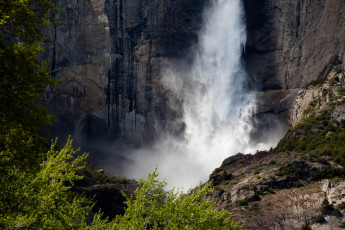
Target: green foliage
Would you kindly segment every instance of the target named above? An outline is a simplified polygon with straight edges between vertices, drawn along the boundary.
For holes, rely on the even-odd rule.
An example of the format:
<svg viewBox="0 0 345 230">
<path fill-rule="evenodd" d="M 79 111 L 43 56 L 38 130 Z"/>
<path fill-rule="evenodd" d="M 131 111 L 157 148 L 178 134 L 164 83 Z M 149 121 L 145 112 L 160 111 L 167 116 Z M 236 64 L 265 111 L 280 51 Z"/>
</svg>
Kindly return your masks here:
<svg viewBox="0 0 345 230">
<path fill-rule="evenodd" d="M 345 202 L 340 202 L 342 203 L 338 204 L 337 208 L 340 209 L 345 209 Z"/>
<path fill-rule="evenodd" d="M 306 224 L 303 224 L 300 230 L 311 230 L 311 228 L 309 224 L 308 223 L 304 223 Z"/>
<path fill-rule="evenodd" d="M 0 2 L 0 74 L 2 77 L 0 84 L 0 97 L 2 98 L 0 106 L 2 115 L 12 120 L 15 118 L 22 120 L 25 114 L 16 114 L 19 112 L 29 112 L 31 108 L 27 107 L 34 104 L 41 97 L 43 88 L 48 84 L 53 84 L 54 82 L 49 76 L 49 71 L 45 62 L 40 62 L 36 55 L 43 50 L 41 47 L 44 36 L 42 32 L 43 25 L 48 25 L 50 21 L 54 20 L 53 13 L 56 9 L 53 0 L 5 0 Z M 27 119 L 34 123 L 41 122 L 46 119 L 35 120 L 34 114 Z M 35 114 L 39 111 L 31 111 Z"/>
<path fill-rule="evenodd" d="M 248 184 L 244 186 L 243 185 L 242 189 L 247 190 L 255 190 L 255 185 L 251 184 Z"/>
<path fill-rule="evenodd" d="M 307 85 L 307 87 L 310 86 L 318 86 L 324 84 L 326 80 L 324 77 L 318 77 L 317 79 L 311 82 Z"/>
<path fill-rule="evenodd" d="M 343 144 L 345 140 L 345 126 L 344 126 L 336 120 L 332 120 L 331 117 L 334 107 L 329 107 L 331 108 L 321 110 L 318 114 L 313 113 L 308 117 L 304 119 L 297 125 L 293 128 L 289 129 L 287 133 L 279 143 L 274 152 L 285 152 L 292 151 L 309 154 L 316 154 L 316 157 L 320 163 L 327 164 L 327 161 L 321 156 L 328 156 L 330 161 L 331 160 L 345 167 L 345 145 Z"/>
<path fill-rule="evenodd" d="M 227 171 L 224 170 L 222 174 L 222 181 L 230 180 L 234 177 L 233 176 L 232 174 L 227 172 Z"/>
<path fill-rule="evenodd" d="M 327 160 L 324 158 L 320 156 L 318 157 L 317 157 L 316 161 L 319 163 L 326 165 L 328 165 L 329 164 Z"/>
<path fill-rule="evenodd" d="M 255 212 L 257 212 L 261 209 L 259 203 L 256 201 L 249 203 L 250 206 L 248 207 L 248 211 Z"/>
<path fill-rule="evenodd" d="M 248 206 L 248 201 L 244 200 L 240 200 L 238 203 L 239 206 Z"/>
<path fill-rule="evenodd" d="M 321 172 L 314 172 L 312 175 L 312 179 L 316 181 L 323 179 L 325 179 L 340 178 L 345 177 L 345 168 L 328 168 L 330 169 L 326 169 L 319 171 Z"/>
<path fill-rule="evenodd" d="M 271 160 L 268 162 L 268 165 L 272 166 L 270 165 L 275 165 L 276 163 L 276 161 L 275 160 Z"/>
<path fill-rule="evenodd" d="M 341 228 L 345 228 L 345 221 L 343 222 L 338 226 Z"/>
<path fill-rule="evenodd" d="M 50 22 L 55 20 L 54 15 L 54 11 L 58 10 L 54 7 L 54 0 L 2 0 L 0 3 L 0 29 L 2 38 L 10 39 L 17 38 L 21 42 L 25 42 L 30 43 L 42 40 L 44 36 L 41 31 L 43 25 L 47 26 Z"/>
<path fill-rule="evenodd" d="M 52 120 L 51 116 L 47 115 L 46 111 L 41 108 L 33 106 L 42 95 L 44 87 L 48 84 L 54 84 L 54 80 L 50 76 L 45 62 L 40 62 L 37 57 L 37 55 L 41 50 L 39 43 L 27 44 L 21 43 L 9 44 L 0 38 L 0 75 L 2 76 L 0 84 L 0 96 L 2 100 L 0 102 L 1 113 L 0 120 L 2 126 L 7 127 L 13 127 L 13 125 L 20 124 L 24 125 L 30 132 L 35 132 L 45 125 L 50 124 Z"/>
<path fill-rule="evenodd" d="M 293 164 L 289 164 L 279 169 L 280 170 L 276 172 L 275 175 L 279 176 L 283 176 L 286 175 L 294 177 L 301 178 L 307 175 L 308 173 L 308 171 L 306 170 L 304 162 L 296 162 Z"/>
<path fill-rule="evenodd" d="M 333 216 L 340 217 L 344 216 L 343 215 L 339 209 L 334 209 L 331 214 Z"/>
<path fill-rule="evenodd" d="M 323 215 L 319 215 L 315 217 L 314 220 L 316 223 L 321 223 L 325 222 L 325 219 Z"/>
<path fill-rule="evenodd" d="M 329 82 L 330 85 L 334 85 L 338 84 L 340 80 L 338 76 L 337 75 L 333 77 Z"/>
<path fill-rule="evenodd" d="M 192 191 L 187 194 L 173 191 L 175 190 L 165 191 L 166 182 L 157 180 L 158 175 L 155 170 L 148 176 L 147 180 L 140 180 L 140 186 L 135 192 L 133 197 L 128 197 L 125 203 L 127 207 L 123 216 L 117 216 L 115 220 L 108 223 L 111 229 L 239 229 L 240 225 L 231 219 L 228 212 L 223 210 L 218 213 L 215 202 L 211 201 L 207 202 L 203 197 L 210 192 L 211 184 L 209 183 Z"/>
<path fill-rule="evenodd" d="M 81 178 L 75 172 L 85 166 L 84 161 L 87 156 L 86 154 L 76 156 L 77 151 L 72 148 L 72 141 L 69 139 L 64 147 L 60 150 L 56 150 L 56 141 L 52 144 L 50 149 L 45 156 L 46 159 L 41 163 L 38 171 L 34 173 L 20 170 L 14 166 L 6 168 L 8 177 L 1 181 L 1 188 L 0 205 L 1 209 L 0 220 L 0 229 L 14 229 L 18 228 L 29 229 L 86 229 L 88 225 L 87 219 L 92 207 L 92 202 L 84 196 L 75 194 L 70 191 L 73 181 Z"/>
<path fill-rule="evenodd" d="M 21 169 L 26 168 L 29 170 L 37 170 L 40 163 L 43 159 L 42 153 L 46 152 L 49 147 L 49 142 L 41 135 L 46 135 L 41 128 L 53 123 L 53 117 L 47 113 L 45 108 L 42 108 L 35 105 L 37 101 L 42 95 L 43 89 L 48 84 L 54 84 L 55 82 L 49 75 L 49 71 L 46 62 L 42 62 L 37 58 L 38 53 L 42 51 L 41 45 L 44 37 L 42 31 L 43 25 L 48 25 L 49 20 L 53 20 L 53 12 L 55 9 L 52 0 L 5 0 L 0 2 L 0 74 L 1 78 L 0 85 L 0 151 L 7 160 L 3 160 L 1 166 L 6 167 L 6 164 L 14 164 Z M 0 177 L 5 176 L 0 173 Z"/>
<path fill-rule="evenodd" d="M 219 167 L 214 169 L 212 173 L 213 174 L 215 174 L 222 171 L 223 170 L 223 166 L 221 166 Z"/>
<path fill-rule="evenodd" d="M 321 212 L 326 215 L 327 214 L 329 214 L 333 212 L 334 210 L 334 206 L 330 204 L 329 203 L 327 199 L 325 198 L 321 204 Z"/>
</svg>

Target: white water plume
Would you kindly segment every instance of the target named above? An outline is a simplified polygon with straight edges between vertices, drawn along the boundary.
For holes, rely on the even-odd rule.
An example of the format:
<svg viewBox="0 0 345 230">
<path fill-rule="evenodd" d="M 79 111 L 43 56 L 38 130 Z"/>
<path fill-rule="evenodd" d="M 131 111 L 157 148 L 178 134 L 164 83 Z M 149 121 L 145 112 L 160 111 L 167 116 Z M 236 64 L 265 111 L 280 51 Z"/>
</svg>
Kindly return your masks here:
<svg viewBox="0 0 345 230">
<path fill-rule="evenodd" d="M 252 126 L 250 119 L 255 110 L 255 94 L 247 90 L 246 83 L 247 78 L 244 65 L 241 57 L 243 52 L 246 41 L 245 15 L 241 0 L 213 0 L 204 17 L 205 25 L 199 36 L 199 42 L 192 66 L 188 72 L 181 73 L 166 69 L 163 80 L 166 87 L 183 99 L 183 119 L 186 126 L 184 140 L 165 135 L 153 148 L 139 150 L 131 154 L 136 164 L 127 168 L 126 176 L 133 178 L 143 177 L 157 165 L 161 177 L 167 179 L 168 185 L 172 186 L 188 188 L 206 180 L 214 168 L 219 167 L 224 159 L 239 152 L 246 153 L 257 150 L 257 146 L 250 146 L 249 139 Z"/>
</svg>

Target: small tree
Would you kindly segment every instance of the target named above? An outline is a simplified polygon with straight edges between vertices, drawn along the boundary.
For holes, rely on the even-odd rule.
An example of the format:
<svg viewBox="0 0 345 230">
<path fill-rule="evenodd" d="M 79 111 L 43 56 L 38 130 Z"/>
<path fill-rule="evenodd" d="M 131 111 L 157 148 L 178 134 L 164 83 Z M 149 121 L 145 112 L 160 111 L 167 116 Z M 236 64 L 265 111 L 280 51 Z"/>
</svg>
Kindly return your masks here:
<svg viewBox="0 0 345 230">
<path fill-rule="evenodd" d="M 187 195 L 173 190 L 165 191 L 166 182 L 157 180 L 158 175 L 155 169 L 146 180 L 141 179 L 139 186 L 134 193 L 135 197 L 126 197 L 126 207 L 124 216 L 117 216 L 113 222 L 109 223 L 112 229 L 188 229 L 228 229 L 233 230 L 242 228 L 238 223 L 234 223 L 227 210 L 217 211 L 216 205 L 214 201 L 206 201 L 204 196 L 211 191 L 211 182 L 194 190 L 190 190 Z"/>
<path fill-rule="evenodd" d="M 84 167 L 85 163 L 86 154 L 79 156 L 76 155 L 77 150 L 72 149 L 72 141 L 69 139 L 64 147 L 60 150 L 56 150 L 56 141 L 51 145 L 51 149 L 45 155 L 45 159 L 40 166 L 38 172 L 34 173 L 24 171 L 13 165 L 13 167 L 7 166 L 8 177 L 0 190 L 0 229 L 15 229 L 19 228 L 28 229 L 88 229 L 87 217 L 91 214 L 92 201 L 83 195 L 79 195 L 71 192 L 70 189 L 74 181 L 82 178 L 76 174 L 76 171 Z M 8 155 L 0 152 L 1 156 Z"/>
<path fill-rule="evenodd" d="M 49 75 L 49 69 L 46 61 L 39 60 L 38 54 L 43 51 L 42 45 L 45 37 L 42 30 L 50 21 L 54 21 L 54 13 L 57 9 L 54 6 L 54 0 L 1 0 L 0 3 L 0 107 L 0 150 L 4 153 L 10 153 L 13 155 L 6 155 L 10 164 L 16 164 L 19 168 L 32 171 L 37 170 L 39 165 L 43 159 L 42 153 L 46 152 L 49 147 L 49 141 L 41 136 L 44 127 L 53 123 L 53 116 L 48 114 L 46 109 L 38 106 L 36 104 L 46 86 L 55 84 L 55 80 Z M 5 177 L 2 170 L 0 170 L 0 177 Z M 30 146 L 26 145 L 30 142 Z"/>
</svg>

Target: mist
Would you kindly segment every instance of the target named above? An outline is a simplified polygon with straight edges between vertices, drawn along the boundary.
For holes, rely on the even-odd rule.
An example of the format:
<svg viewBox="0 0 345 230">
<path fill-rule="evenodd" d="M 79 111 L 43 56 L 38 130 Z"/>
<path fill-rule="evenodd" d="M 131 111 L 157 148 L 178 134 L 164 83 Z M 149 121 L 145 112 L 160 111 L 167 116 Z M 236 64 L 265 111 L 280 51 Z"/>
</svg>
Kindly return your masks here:
<svg viewBox="0 0 345 230">
<path fill-rule="evenodd" d="M 123 176 L 137 179 L 145 176 L 157 166 L 161 178 L 166 179 L 169 187 L 176 187 L 185 190 L 207 180 L 214 168 L 219 167 L 224 159 L 239 152 L 244 153 L 253 152 L 271 147 L 273 143 L 260 143 L 252 144 L 250 140 L 250 134 L 253 128 L 252 117 L 256 110 L 256 92 L 248 89 L 247 78 L 244 61 L 242 57 L 246 41 L 245 12 L 241 0 L 213 0 L 204 13 L 204 26 L 199 35 L 199 41 L 193 54 L 193 63 L 187 70 L 175 65 L 165 68 L 162 73 L 164 86 L 182 100 L 183 118 L 185 128 L 184 137 L 178 137 L 164 133 L 153 146 L 125 153 L 129 163 L 121 167 Z"/>
</svg>

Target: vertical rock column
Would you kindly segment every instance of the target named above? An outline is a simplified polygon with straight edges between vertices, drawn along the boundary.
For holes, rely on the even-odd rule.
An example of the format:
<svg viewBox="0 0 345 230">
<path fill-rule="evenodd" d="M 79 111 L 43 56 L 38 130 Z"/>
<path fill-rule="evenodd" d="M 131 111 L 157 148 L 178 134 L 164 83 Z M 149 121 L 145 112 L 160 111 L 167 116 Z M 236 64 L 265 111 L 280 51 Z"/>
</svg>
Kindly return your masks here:
<svg viewBox="0 0 345 230">
<path fill-rule="evenodd" d="M 174 122 L 179 115 L 179 111 L 171 109 L 168 104 L 172 97 L 161 83 L 162 73 L 162 66 L 186 57 L 190 51 L 191 46 L 197 42 L 197 33 L 202 22 L 201 17 L 203 1 L 193 0 L 147 0 L 143 1 L 133 0 L 107 0 L 103 1 L 93 0 L 58 0 L 57 5 L 60 9 L 61 24 L 53 25 L 47 33 L 51 41 L 48 48 L 48 55 L 52 64 L 52 75 L 57 78 L 60 83 L 58 87 L 47 90 L 45 101 L 59 122 L 52 130 L 57 134 L 73 133 L 76 138 L 90 142 L 96 140 L 119 141 L 125 144 L 136 145 L 151 141 L 162 131 L 173 131 L 178 128 Z"/>
</svg>

